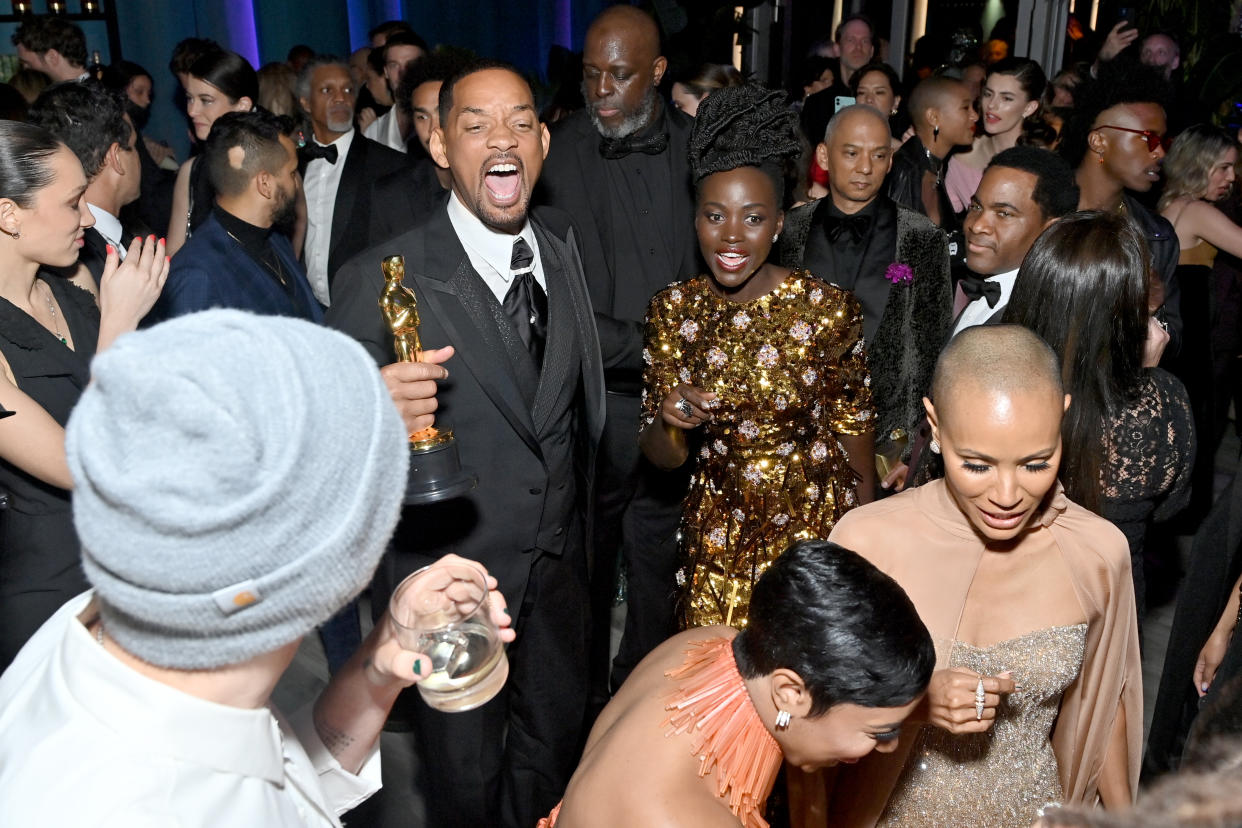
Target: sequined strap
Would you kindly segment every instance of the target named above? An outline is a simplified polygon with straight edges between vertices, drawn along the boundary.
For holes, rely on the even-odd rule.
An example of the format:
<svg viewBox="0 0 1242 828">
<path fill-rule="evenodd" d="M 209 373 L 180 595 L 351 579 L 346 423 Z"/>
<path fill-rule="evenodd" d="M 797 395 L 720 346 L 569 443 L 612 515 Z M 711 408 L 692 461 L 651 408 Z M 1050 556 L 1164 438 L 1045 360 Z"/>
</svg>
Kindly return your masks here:
<svg viewBox="0 0 1242 828">
<path fill-rule="evenodd" d="M 717 638 L 693 643 L 680 667 L 665 674 L 678 685 L 665 709 L 671 712 L 662 725 L 669 736 L 691 732 L 691 753 L 700 759 L 699 777 L 716 771 L 717 796 L 727 799 L 731 812 L 740 819 L 745 828 L 768 828 L 762 812 L 782 761 L 781 749 L 763 724 L 751 701 L 734 659 L 731 638 Z"/>
</svg>

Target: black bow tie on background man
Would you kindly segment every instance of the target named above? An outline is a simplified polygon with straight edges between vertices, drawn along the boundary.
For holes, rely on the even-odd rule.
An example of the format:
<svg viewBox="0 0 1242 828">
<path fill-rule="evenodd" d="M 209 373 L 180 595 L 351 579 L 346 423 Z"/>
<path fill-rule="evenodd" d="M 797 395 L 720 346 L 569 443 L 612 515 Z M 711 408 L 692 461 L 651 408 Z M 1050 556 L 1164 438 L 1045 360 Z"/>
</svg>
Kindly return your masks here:
<svg viewBox="0 0 1242 828">
<path fill-rule="evenodd" d="M 609 160 L 615 160 L 623 158 L 632 153 L 637 152 L 649 155 L 656 155 L 665 151 L 669 144 L 669 134 L 665 132 L 659 132 L 644 138 L 638 138 L 631 136 L 616 138 L 601 137 L 599 150 L 602 157 Z"/>
<path fill-rule="evenodd" d="M 983 297 L 990 308 L 994 308 L 1000 299 L 1002 290 L 1000 284 L 974 274 L 968 274 L 962 278 L 959 283 L 965 296 L 972 301 Z"/>
<path fill-rule="evenodd" d="M 312 141 L 300 148 L 299 153 L 299 159 L 303 166 L 316 159 L 322 159 L 333 165 L 337 162 L 338 156 L 338 148 L 334 145 L 323 146 Z"/>
<path fill-rule="evenodd" d="M 862 241 L 871 228 L 872 220 L 870 215 L 860 215 L 856 214 L 841 216 L 828 215 L 825 220 L 824 226 L 828 239 L 832 242 L 838 242 L 842 235 L 848 233 L 856 243 Z"/>
</svg>

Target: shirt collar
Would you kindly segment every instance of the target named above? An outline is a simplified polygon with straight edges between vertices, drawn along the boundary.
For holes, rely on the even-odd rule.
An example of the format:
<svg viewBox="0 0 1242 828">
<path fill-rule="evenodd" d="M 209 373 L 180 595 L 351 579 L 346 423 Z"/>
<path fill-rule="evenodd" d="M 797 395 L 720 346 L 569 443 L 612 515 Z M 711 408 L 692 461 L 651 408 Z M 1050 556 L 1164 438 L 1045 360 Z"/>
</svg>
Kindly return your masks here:
<svg viewBox="0 0 1242 828">
<path fill-rule="evenodd" d="M 488 227 L 462 203 L 454 191 L 448 199 L 448 213 L 450 221 L 459 239 L 468 252 L 472 252 L 481 258 L 500 275 L 505 282 L 509 282 L 514 243 L 518 237 L 525 239 L 534 251 L 538 250 L 534 237 L 533 229 L 528 218 L 519 234 L 507 234 Z"/>
<path fill-rule="evenodd" d="M 337 147 L 338 153 L 338 164 L 342 161 L 347 154 L 354 138 L 355 129 L 351 127 L 348 131 L 342 134 L 336 139 L 329 144 L 323 144 L 314 136 L 312 130 L 312 141 L 319 146 L 333 146 Z"/>
<path fill-rule="evenodd" d="M 87 206 L 95 220 L 95 230 L 109 242 L 119 247 L 125 244 L 125 240 L 121 238 L 123 229 L 119 219 L 100 207 L 88 202 Z"/>
<path fill-rule="evenodd" d="M 245 709 L 210 702 L 187 694 L 138 673 L 107 652 L 88 631 L 79 617 L 91 622 L 97 615 L 93 590 L 75 598 L 76 605 L 68 619 L 56 669 L 65 677 L 65 689 L 80 706 L 104 726 L 116 732 L 118 740 L 148 744 L 152 753 L 175 758 L 186 763 L 282 784 L 284 779 L 284 756 L 279 724 L 269 708 Z"/>
<path fill-rule="evenodd" d="M 1001 307 L 1007 305 L 1015 283 L 1019 270 L 1015 269 L 1008 272 L 984 277 L 985 279 L 993 282 L 999 285 L 1001 289 L 1001 294 L 996 306 Z"/>
</svg>

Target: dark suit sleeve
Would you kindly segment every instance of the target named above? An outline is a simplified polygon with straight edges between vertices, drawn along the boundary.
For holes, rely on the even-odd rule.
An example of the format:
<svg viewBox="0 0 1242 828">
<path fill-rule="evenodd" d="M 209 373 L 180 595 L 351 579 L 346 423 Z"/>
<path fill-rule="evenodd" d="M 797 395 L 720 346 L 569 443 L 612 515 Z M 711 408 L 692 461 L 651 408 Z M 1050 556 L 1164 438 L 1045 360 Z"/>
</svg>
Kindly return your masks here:
<svg viewBox="0 0 1242 828">
<path fill-rule="evenodd" d="M 387 330 L 378 303 L 383 282 L 378 261 L 364 254 L 349 261 L 337 274 L 331 305 L 324 318 L 325 324 L 352 337 L 362 345 L 379 365 L 386 365 L 396 361 L 391 333 Z"/>
<path fill-rule="evenodd" d="M 178 263 L 175 256 L 167 280 L 152 315 L 160 319 L 168 319 L 203 310 L 224 305 L 225 299 L 217 288 L 218 282 L 209 271 L 194 263 Z"/>
<path fill-rule="evenodd" d="M 1164 290 L 1164 301 L 1158 317 L 1166 323 L 1170 339 L 1165 351 L 1166 354 L 1176 355 L 1180 351 L 1183 323 L 1180 311 L 1180 283 L 1176 268 L 1181 249 L 1175 234 L 1171 243 L 1160 245 L 1152 245 L 1155 268 L 1162 279 Z"/>
</svg>

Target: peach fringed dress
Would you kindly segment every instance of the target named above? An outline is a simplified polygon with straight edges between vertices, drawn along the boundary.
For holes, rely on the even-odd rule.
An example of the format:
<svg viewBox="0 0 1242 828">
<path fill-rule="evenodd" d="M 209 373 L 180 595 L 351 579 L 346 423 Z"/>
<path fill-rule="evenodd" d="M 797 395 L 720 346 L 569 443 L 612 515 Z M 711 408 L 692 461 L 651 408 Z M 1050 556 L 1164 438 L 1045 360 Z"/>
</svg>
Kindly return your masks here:
<svg viewBox="0 0 1242 828">
<path fill-rule="evenodd" d="M 691 733 L 690 754 L 699 760 L 699 777 L 715 772 L 717 796 L 725 800 L 744 828 L 769 828 L 762 814 L 782 761 L 780 748 L 761 720 L 750 699 L 734 658 L 731 638 L 718 638 L 691 643 L 682 666 L 665 674 L 677 684 L 666 708 L 670 713 L 663 723 L 667 736 Z M 547 818 L 539 822 L 537 828 L 554 828 L 562 806 L 558 805 Z"/>
</svg>

